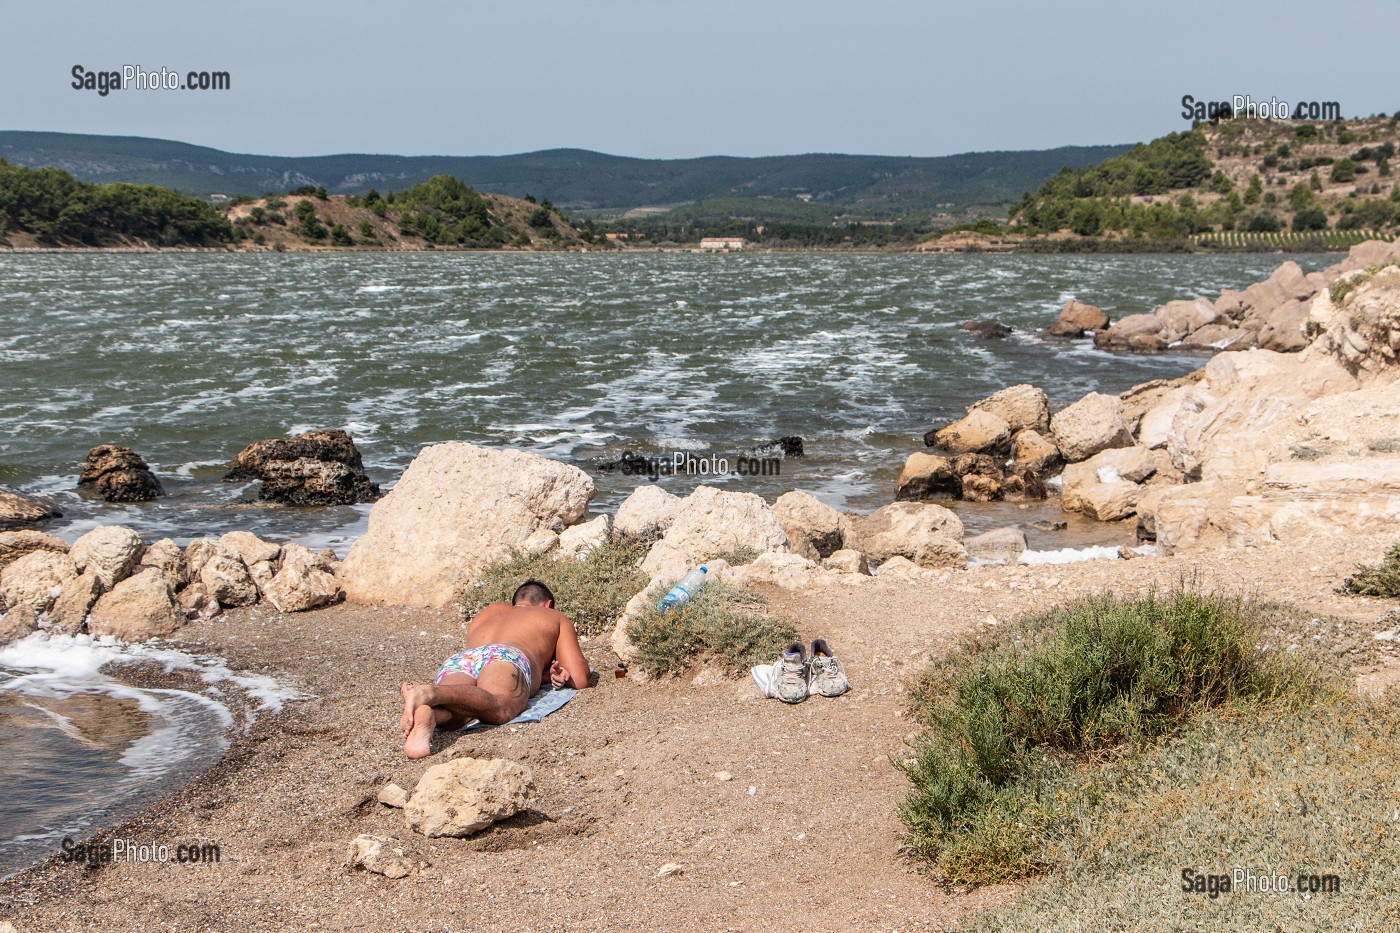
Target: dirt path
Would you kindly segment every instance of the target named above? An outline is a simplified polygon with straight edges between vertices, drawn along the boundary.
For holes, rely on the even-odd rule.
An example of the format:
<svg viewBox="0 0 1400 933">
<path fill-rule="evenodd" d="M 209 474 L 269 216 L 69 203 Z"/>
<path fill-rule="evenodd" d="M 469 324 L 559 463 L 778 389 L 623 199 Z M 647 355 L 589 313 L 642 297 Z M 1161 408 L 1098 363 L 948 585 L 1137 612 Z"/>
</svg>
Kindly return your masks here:
<svg viewBox="0 0 1400 933">
<path fill-rule="evenodd" d="M 0 915 L 20 930 L 539 930 L 947 930 L 964 915 L 1008 895 L 1009 889 L 949 893 L 919 874 L 900 852 L 895 805 L 906 789 L 903 777 L 888 761 L 915 727 L 904 717 L 903 682 L 965 631 L 1108 587 L 1126 593 L 1194 577 L 1207 588 L 1264 594 L 1370 626 L 1387 606 L 1379 601 L 1342 599 L 1330 590 L 1354 564 L 1379 554 L 1376 542 L 1347 542 L 1326 555 L 1270 550 L 1045 567 L 973 568 L 938 584 L 885 583 L 768 595 L 805 638 L 828 637 L 855 685 L 849 696 L 791 706 L 760 698 L 749 682 L 700 677 L 645 683 L 614 679 L 605 637 L 584 646 L 604 680 L 543 723 L 440 738 L 426 762 L 406 762 L 396 730 L 399 680 L 426 678 L 455 645 L 461 628 L 454 615 L 344 607 L 289 617 L 256 608 L 182 630 L 179 640 L 187 650 L 223 654 L 237 666 L 284 676 L 318 697 L 261 720 L 213 773 L 112 834 L 142 842 L 215 841 L 223 857 L 217 866 L 111 865 L 94 869 L 52 861 L 0 885 Z M 532 810 L 470 840 L 420 838 L 406 829 L 401 814 L 373 801 L 388 779 L 411 789 L 427 765 L 453 755 L 504 756 L 529 764 L 538 784 Z M 398 881 L 342 868 L 347 841 L 365 832 L 396 837 L 432 867 Z M 655 877 L 666 862 L 684 867 L 678 876 Z"/>
</svg>

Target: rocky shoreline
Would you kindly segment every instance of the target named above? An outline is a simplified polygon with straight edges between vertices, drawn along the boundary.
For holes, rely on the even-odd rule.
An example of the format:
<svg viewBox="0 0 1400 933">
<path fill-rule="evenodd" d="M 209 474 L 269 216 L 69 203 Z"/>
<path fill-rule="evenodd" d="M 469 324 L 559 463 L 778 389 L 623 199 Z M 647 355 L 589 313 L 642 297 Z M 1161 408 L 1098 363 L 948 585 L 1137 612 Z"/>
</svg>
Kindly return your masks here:
<svg viewBox="0 0 1400 933">
<path fill-rule="evenodd" d="M 492 851 L 492 842 L 448 850 L 397 841 L 373 797 L 389 775 L 406 785 L 391 737 L 363 729 L 364 720 L 393 722 L 393 684 L 431 666 L 457 636 L 456 597 L 481 571 L 517 550 L 574 559 L 616 532 L 652 542 L 640 568 L 648 580 L 609 633 L 585 645 L 589 662 L 602 671 L 631 656 L 627 623 L 685 570 L 704 561 L 715 579 L 760 590 L 804 618 L 803 635 L 832 635 L 849 648 L 861 705 L 843 707 L 848 728 L 883 737 L 846 763 L 854 772 L 821 778 L 857 798 L 848 781 L 898 750 L 898 688 L 905 645 L 922 659 L 930 644 L 1076 593 L 1156 585 L 1201 572 L 1343 613 L 1330 590 L 1344 565 L 1393 540 L 1400 529 L 1400 247 L 1363 243 L 1347 261 L 1312 278 L 1306 303 L 1287 264 L 1261 285 L 1212 302 L 1213 320 L 1199 299 L 1158 309 L 1159 335 L 1184 317 L 1198 323 L 1181 339 L 1229 319 L 1233 329 L 1259 337 L 1297 331 L 1302 345 L 1288 351 L 1256 345 L 1223 350 L 1196 374 L 1139 385 L 1117 397 L 1093 392 L 1056 412 L 1037 386 L 1011 386 L 969 406 L 963 418 L 928 431 L 924 449 L 910 452 L 888 503 L 867 515 L 841 512 L 796 489 L 769 503 L 760 496 L 702 486 L 683 498 L 651 484 L 638 487 L 612 517 L 588 514 L 595 487 L 583 470 L 533 454 L 452 442 L 425 447 L 386 496 L 369 486 L 350 440 L 331 431 L 259 442 L 236 456 L 230 473 L 260 480 L 284 501 L 314 503 L 321 494 L 374 502 L 367 531 L 344 558 L 236 531 L 179 547 L 170 539 L 146 543 L 132 529 L 102 525 L 70 545 L 41 531 L 53 508 L 0 490 L 0 520 L 22 527 L 0 533 L 0 643 L 41 631 L 165 639 L 217 649 L 250 666 L 273 667 L 351 705 L 342 711 L 317 702 L 317 714 L 352 732 L 353 774 L 329 778 L 322 760 L 347 738 L 316 729 L 315 714 L 291 711 L 286 722 L 302 730 L 293 757 L 351 799 L 335 806 L 335 829 L 311 806 L 289 845 L 315 848 L 314 867 L 288 867 L 300 879 L 335 877 L 338 889 L 355 883 L 322 849 L 364 832 L 409 877 L 446 863 Z M 501 729 L 471 746 L 532 764 L 539 799 L 594 858 L 609 829 L 565 815 L 582 800 L 612 820 L 631 819 L 586 783 L 628 773 L 607 737 L 637 716 L 650 793 L 680 794 L 728 781 L 693 773 L 673 781 L 654 757 L 659 714 L 670 729 L 696 728 L 684 707 L 657 714 L 655 689 L 629 681 L 582 718 L 593 731 L 566 737 L 552 721 L 537 728 L 575 754 L 607 757 L 609 771 L 567 764 L 555 752 Z M 1064 510 L 1080 512 L 1160 549 L 1158 558 L 1053 568 L 1020 566 L 1025 530 L 1011 526 L 970 538 L 946 500 L 1018 502 L 1055 496 Z M 246 767 L 271 767 L 304 807 L 316 791 L 258 748 L 286 743 L 266 732 L 145 821 L 184 830 L 210 796 L 239 813 L 223 830 L 272 818 L 278 804 L 246 796 L 269 791 Z M 730 727 L 725 747 L 755 748 L 780 724 L 749 688 L 697 680 L 682 695 Z M 108 444 L 92 451 L 84 477 L 114 497 L 159 494 L 137 454 Z M 1144 334 L 1142 322 L 1113 324 L 1072 301 L 1057 329 Z M 491 857 L 522 867 L 506 850 L 528 847 L 539 823 L 513 817 L 488 834 L 506 847 Z M 35 929 L 60 928 L 54 894 L 39 894 L 22 912 Z M 903 891 L 906 867 L 880 843 L 876 858 L 887 884 Z M 86 884 L 52 862 L 33 875 L 64 879 L 55 891 L 81 891 Z M 658 853 L 629 841 L 621 858 L 632 870 Z M 140 872 L 121 876 L 125 898 L 158 883 Z M 742 767 L 712 748 L 717 774 Z M 867 800 L 858 811 L 893 833 Z M 329 625 L 346 645 L 319 647 Z M 332 680 L 325 663 L 365 684 Z M 554 831 L 542 833 L 572 852 L 578 846 Z M 679 884 L 685 869 L 646 882 Z M 755 864 L 749 877 L 783 876 Z M 941 899 L 940 918 L 962 908 Z M 268 658 L 253 640 L 279 646 Z M 1140 340 L 1136 351 L 1164 349 Z"/>
</svg>

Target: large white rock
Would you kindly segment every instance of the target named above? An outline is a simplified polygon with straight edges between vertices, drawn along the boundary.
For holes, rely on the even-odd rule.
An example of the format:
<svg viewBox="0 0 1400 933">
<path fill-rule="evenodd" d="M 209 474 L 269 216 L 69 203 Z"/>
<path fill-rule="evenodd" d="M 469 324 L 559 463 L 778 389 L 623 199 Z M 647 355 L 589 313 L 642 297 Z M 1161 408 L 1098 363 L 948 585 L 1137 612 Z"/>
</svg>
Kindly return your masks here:
<svg viewBox="0 0 1400 933">
<path fill-rule="evenodd" d="M 1133 446 L 1134 440 L 1123 416 L 1123 403 L 1118 397 L 1095 393 L 1090 393 L 1054 415 L 1051 420 L 1051 429 L 1062 455 L 1066 461 L 1072 463 L 1084 460 L 1105 449 Z"/>
<path fill-rule="evenodd" d="M 596 490 L 592 480 L 578 468 L 522 451 L 489 449 L 458 441 L 423 448 L 391 492 L 372 507 L 367 533 L 354 544 L 339 570 L 348 600 L 363 603 L 388 603 L 436 607 L 451 604 L 461 588 L 482 570 L 501 560 L 543 527 L 558 533 L 582 519 Z"/>
<path fill-rule="evenodd" d="M 620 534 L 639 536 L 659 535 L 669 528 L 676 510 L 684 500 L 655 485 L 643 485 L 637 487 L 619 507 L 613 522 L 613 530 Z"/>
<path fill-rule="evenodd" d="M 90 610 L 105 590 L 95 570 L 90 567 L 75 579 L 63 585 L 62 592 L 49 612 L 51 632 L 72 635 L 80 633 Z"/>
<path fill-rule="evenodd" d="M 224 607 L 237 607 L 255 604 L 259 598 L 259 589 L 248 569 L 237 552 L 218 543 L 203 561 L 198 574 L 198 579 L 210 596 L 215 599 Z"/>
<path fill-rule="evenodd" d="M 564 530 L 559 536 L 559 556 L 579 558 L 606 542 L 609 532 L 609 518 L 605 515 L 601 515 L 589 521 L 572 526 Z"/>
<path fill-rule="evenodd" d="M 967 554 L 962 542 L 963 526 L 957 515 L 950 510 L 932 503 L 896 502 L 852 522 L 853 546 L 871 558 L 882 561 L 895 557 L 903 557 L 923 568 L 966 567 Z"/>
<path fill-rule="evenodd" d="M 428 837 L 469 836 L 524 809 L 533 785 L 533 775 L 528 767 L 507 759 L 479 759 L 464 757 L 433 765 L 424 773 L 404 810 L 409 828 Z"/>
<path fill-rule="evenodd" d="M 69 555 L 80 573 L 90 568 L 95 572 L 105 588 L 109 589 L 132 572 L 141 560 L 144 549 L 139 535 L 131 529 L 119 526 L 98 526 L 80 537 L 69 550 Z"/>
<path fill-rule="evenodd" d="M 794 553 L 810 559 L 819 559 L 829 556 L 842 548 L 849 520 L 834 508 L 803 491 L 793 490 L 779 496 L 772 507 L 774 513 L 788 537 L 789 544 Z"/>
<path fill-rule="evenodd" d="M 993 530 L 968 538 L 964 542 L 969 558 L 990 562 L 1007 563 L 1014 563 L 1027 548 L 1027 541 L 1024 533 L 1018 528 L 1008 527 Z"/>
<path fill-rule="evenodd" d="M 961 419 L 937 431 L 934 436 L 937 444 L 955 453 L 975 452 L 1004 453 L 1009 449 L 1012 431 L 1011 425 L 1003 418 L 987 410 L 972 409 Z"/>
<path fill-rule="evenodd" d="M 299 544 L 289 543 L 281 548 L 282 556 L 281 567 L 265 589 L 264 596 L 279 611 L 285 613 L 304 611 L 326 605 L 338 598 L 341 592 L 340 582 L 334 575 L 330 561 L 323 556 Z"/>
<path fill-rule="evenodd" d="M 183 615 L 179 611 L 163 574 L 155 568 L 147 568 L 118 583 L 115 588 L 98 599 L 88 617 L 89 632 L 95 635 L 111 635 L 126 641 L 138 641 L 171 634 L 183 624 Z"/>
<path fill-rule="evenodd" d="M 674 514 L 672 524 L 663 537 L 651 548 L 641 566 L 642 571 L 653 577 L 664 574 L 678 577 L 691 567 L 716 556 L 746 549 L 758 552 L 789 550 L 788 537 L 773 511 L 761 497 L 750 493 L 727 492 L 708 486 L 700 486 L 681 502 Z"/>
<path fill-rule="evenodd" d="M 31 552 L 38 550 L 45 550 L 57 553 L 67 553 L 68 545 L 60 539 L 42 532 L 31 530 L 18 530 L 14 531 L 0 531 L 0 569 Z"/>
<path fill-rule="evenodd" d="M 233 531 L 222 535 L 218 540 L 222 546 L 237 553 L 246 566 L 250 568 L 255 564 L 262 562 L 274 562 L 278 560 L 281 550 L 280 545 L 260 539 L 255 534 L 245 531 Z"/>
<path fill-rule="evenodd" d="M 0 603 L 9 608 L 26 607 L 36 614 L 48 613 L 63 589 L 78 577 L 76 566 L 68 555 L 47 550 L 36 550 L 27 554 L 0 570 Z"/>
<path fill-rule="evenodd" d="M 985 411 L 1006 421 L 1012 433 L 1028 428 L 1043 432 L 1048 430 L 1050 418 L 1048 397 L 1042 389 L 1028 384 L 1021 384 L 999 390 L 992 395 L 971 405 L 968 410 L 969 414 L 975 411 Z"/>
</svg>

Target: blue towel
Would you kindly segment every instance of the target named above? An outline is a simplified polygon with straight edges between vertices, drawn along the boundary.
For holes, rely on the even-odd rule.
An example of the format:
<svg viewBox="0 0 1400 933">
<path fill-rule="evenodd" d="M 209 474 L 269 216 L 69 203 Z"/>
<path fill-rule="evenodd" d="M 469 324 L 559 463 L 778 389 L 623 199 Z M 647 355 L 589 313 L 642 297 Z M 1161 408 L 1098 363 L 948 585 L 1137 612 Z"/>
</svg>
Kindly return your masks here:
<svg viewBox="0 0 1400 933">
<path fill-rule="evenodd" d="M 543 688 L 532 698 L 520 715 L 507 724 L 512 724 L 541 721 L 544 717 L 560 709 L 578 693 L 577 688 Z M 463 727 L 458 731 L 466 731 L 485 725 L 477 719 Z"/>
</svg>

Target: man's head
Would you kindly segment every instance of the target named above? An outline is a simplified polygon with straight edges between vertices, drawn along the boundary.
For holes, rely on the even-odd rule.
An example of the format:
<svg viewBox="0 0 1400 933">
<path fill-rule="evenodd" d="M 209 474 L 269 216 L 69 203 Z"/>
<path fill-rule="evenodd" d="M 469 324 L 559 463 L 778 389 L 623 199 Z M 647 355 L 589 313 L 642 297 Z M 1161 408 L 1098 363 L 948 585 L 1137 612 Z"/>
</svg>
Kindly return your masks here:
<svg viewBox="0 0 1400 933">
<path fill-rule="evenodd" d="M 554 601 L 554 596 L 545 584 L 532 578 L 527 580 L 518 587 L 512 598 L 512 606 L 526 605 L 552 608 Z"/>
</svg>

